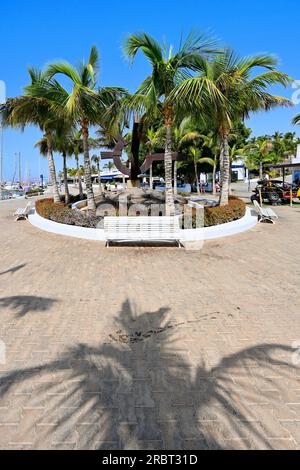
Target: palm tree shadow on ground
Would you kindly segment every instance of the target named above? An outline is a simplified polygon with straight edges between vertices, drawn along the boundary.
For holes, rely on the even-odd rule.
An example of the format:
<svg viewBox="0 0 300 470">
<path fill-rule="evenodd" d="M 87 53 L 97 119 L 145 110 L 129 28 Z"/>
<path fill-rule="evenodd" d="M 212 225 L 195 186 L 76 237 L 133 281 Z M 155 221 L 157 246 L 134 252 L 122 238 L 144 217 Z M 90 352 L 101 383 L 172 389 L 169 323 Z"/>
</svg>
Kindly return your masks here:
<svg viewBox="0 0 300 470">
<path fill-rule="evenodd" d="M 2 308 L 9 308 L 15 311 L 17 317 L 22 317 L 31 312 L 44 312 L 51 308 L 52 305 L 58 302 L 57 299 L 35 296 L 21 295 L 16 296 L 12 296 L 8 297 L 0 298 L 0 312 Z"/>
<path fill-rule="evenodd" d="M 127 300 L 117 318 L 118 329 L 107 336 L 107 341 L 98 347 L 80 344 L 66 350 L 57 360 L 32 368 L 17 370 L 2 376 L 0 383 L 0 398 L 5 399 L 15 393 L 17 386 L 30 384 L 34 392 L 24 396 L 23 409 L 35 409 L 35 414 L 23 431 L 27 436 L 34 431 L 33 448 L 51 448 L 72 446 L 81 449 L 215 449 L 234 448 L 242 442 L 245 447 L 271 448 L 268 431 L 257 417 L 251 414 L 251 404 L 269 402 L 267 391 L 272 389 L 273 367 L 280 369 L 281 377 L 289 381 L 296 369 L 283 359 L 292 349 L 279 344 L 263 344 L 245 349 L 222 358 L 216 367 L 210 368 L 205 365 L 199 344 L 199 359 L 194 366 L 190 361 L 188 347 L 183 339 L 181 349 L 175 347 L 177 334 L 186 322 L 176 323 L 168 319 L 168 308 L 162 308 L 155 312 L 138 313 Z"/>
<path fill-rule="evenodd" d="M 11 268 L 4 271 L 0 272 L 0 276 L 2 275 L 9 274 L 13 275 L 14 274 L 25 267 L 26 265 L 26 263 L 22 263 L 24 264 L 21 264 L 17 266 Z"/>
</svg>

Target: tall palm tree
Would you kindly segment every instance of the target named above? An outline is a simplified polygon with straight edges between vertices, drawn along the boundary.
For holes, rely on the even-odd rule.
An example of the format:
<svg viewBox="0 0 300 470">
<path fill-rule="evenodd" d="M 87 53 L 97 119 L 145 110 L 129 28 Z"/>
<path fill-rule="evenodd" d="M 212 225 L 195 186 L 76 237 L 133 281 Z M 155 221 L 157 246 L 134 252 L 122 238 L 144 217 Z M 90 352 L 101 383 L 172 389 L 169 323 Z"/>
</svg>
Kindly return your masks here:
<svg viewBox="0 0 300 470">
<path fill-rule="evenodd" d="M 165 159 L 166 207 L 166 215 L 174 214 L 174 204 L 172 186 L 172 131 L 177 111 L 172 100 L 170 98 L 171 94 L 180 82 L 190 75 L 191 71 L 198 70 L 198 60 L 200 56 L 211 52 L 213 44 L 211 40 L 203 36 L 197 36 L 191 33 L 183 44 L 181 44 L 177 52 L 174 52 L 172 45 L 167 51 L 166 45 L 162 46 L 152 37 L 143 32 L 137 34 L 133 34 L 128 37 L 125 43 L 124 50 L 127 57 L 133 61 L 138 51 L 141 51 L 150 63 L 152 70 L 151 74 L 140 86 L 135 95 L 131 98 L 131 103 L 134 108 L 138 110 L 145 110 L 154 116 L 162 116 L 166 131 L 165 150 Z M 177 100 L 177 108 L 180 108 L 181 103 Z"/>
<path fill-rule="evenodd" d="M 26 92 L 25 95 L 15 98 L 9 98 L 4 105 L 0 107 L 0 112 L 2 116 L 4 125 L 10 126 L 22 129 L 28 125 L 32 125 L 37 127 L 42 131 L 47 143 L 47 155 L 49 170 L 51 184 L 53 188 L 54 200 L 56 203 L 60 203 L 60 198 L 57 181 L 55 164 L 53 154 L 53 141 L 52 143 L 53 132 L 58 126 L 63 124 L 64 120 L 63 116 L 58 117 L 51 107 L 48 101 L 42 98 L 30 96 Z M 31 78 L 31 85 L 33 85 L 42 79 L 42 73 L 29 67 L 29 74 Z"/>
<path fill-rule="evenodd" d="M 65 203 L 69 204 L 70 199 L 70 195 L 68 183 L 67 157 L 71 157 L 73 153 L 72 140 L 72 130 L 67 126 L 67 122 L 61 123 L 56 130 L 52 132 L 52 150 L 61 154 L 63 159 L 63 177 L 64 181 Z M 39 148 L 41 155 L 47 155 L 48 151 L 48 140 L 44 137 L 35 144 L 35 147 Z"/>
<path fill-rule="evenodd" d="M 74 155 L 75 161 L 76 162 L 77 176 L 79 188 L 79 193 L 80 199 L 83 199 L 83 195 L 82 176 L 84 176 L 84 171 L 82 171 L 82 168 L 79 163 L 79 155 L 83 153 L 83 143 L 82 134 L 81 130 L 75 129 L 71 135 L 69 143 L 70 151 L 70 155 Z M 100 143 L 99 139 L 96 139 L 89 137 L 88 142 L 89 150 L 94 149 L 99 147 Z"/>
<path fill-rule="evenodd" d="M 53 109 L 58 113 L 62 112 L 68 115 L 75 125 L 80 127 L 82 134 L 85 177 L 86 190 L 89 210 L 95 211 L 96 207 L 92 183 L 89 150 L 89 127 L 93 124 L 98 124 L 108 108 L 114 104 L 114 101 L 124 93 L 123 89 L 117 87 L 113 88 L 107 87 L 97 88 L 98 58 L 98 52 L 96 47 L 92 47 L 89 58 L 87 63 L 83 63 L 76 67 L 66 62 L 58 62 L 47 66 L 44 75 L 44 79 L 26 88 L 27 93 L 35 97 L 42 97 L 48 101 Z M 61 75 L 64 79 L 68 79 L 71 83 L 71 91 L 64 87 L 56 79 L 57 75 Z"/>
<path fill-rule="evenodd" d="M 267 90 L 269 85 L 280 84 L 286 87 L 291 81 L 290 77 L 283 73 L 276 70 L 277 59 L 272 56 L 260 55 L 241 59 L 230 50 L 226 50 L 215 56 L 213 61 L 199 59 L 199 67 L 201 71 L 198 76 L 186 79 L 173 90 L 172 99 L 177 100 L 181 103 L 185 102 L 189 109 L 206 114 L 216 124 L 221 145 L 220 154 L 221 184 L 220 205 L 228 204 L 230 173 L 229 137 L 234 123 L 248 117 L 251 112 L 262 110 L 266 111 L 278 106 L 292 106 L 291 102 L 283 97 L 271 95 Z M 264 70 L 260 75 L 256 74 L 256 68 Z"/>
</svg>

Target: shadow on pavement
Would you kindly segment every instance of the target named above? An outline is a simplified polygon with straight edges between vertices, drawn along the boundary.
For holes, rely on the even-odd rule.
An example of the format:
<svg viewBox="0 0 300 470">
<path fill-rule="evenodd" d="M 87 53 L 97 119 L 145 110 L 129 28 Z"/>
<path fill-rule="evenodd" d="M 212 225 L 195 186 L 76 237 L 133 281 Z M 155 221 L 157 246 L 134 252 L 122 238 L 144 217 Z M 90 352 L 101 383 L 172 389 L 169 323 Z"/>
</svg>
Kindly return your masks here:
<svg viewBox="0 0 300 470">
<path fill-rule="evenodd" d="M 20 296 L 15 296 L 0 298 L 0 308 L 8 308 L 16 311 L 16 315 L 20 317 L 24 316 L 30 312 L 42 312 L 50 309 L 53 304 L 58 302 L 58 300 L 50 298 L 45 298 L 43 297 L 19 295 Z"/>
<path fill-rule="evenodd" d="M 107 342 L 95 347 L 85 344 L 80 344 L 68 349 L 57 359 L 33 368 L 21 369 L 2 375 L 0 386 L 1 399 L 11 398 L 20 385 L 28 386 L 33 391 L 23 397 L 22 409 L 32 410 L 31 419 L 25 423 L 21 420 L 18 429 L 18 441 L 23 432 L 28 442 L 32 433 L 33 448 L 115 449 L 191 449 L 272 448 L 269 438 L 274 432 L 275 421 L 273 416 L 259 416 L 259 406 L 270 402 L 270 390 L 286 385 L 295 375 L 296 368 L 285 358 L 293 351 L 288 347 L 278 344 L 262 344 L 244 349 L 223 357 L 215 368 L 206 367 L 201 351 L 201 343 L 191 364 L 189 349 L 185 339 L 180 342 L 182 349 L 176 346 L 176 333 L 182 333 L 180 324 L 174 325 L 167 319 L 169 308 L 162 308 L 154 312 L 137 312 L 129 302 L 125 301 L 117 319 L 118 327 L 115 332 L 108 334 Z M 15 301 L 1 300 L 2 304 L 20 306 L 23 314 L 27 312 L 27 301 L 17 297 Z M 40 304 L 47 306 L 53 299 L 44 299 Z"/>
</svg>

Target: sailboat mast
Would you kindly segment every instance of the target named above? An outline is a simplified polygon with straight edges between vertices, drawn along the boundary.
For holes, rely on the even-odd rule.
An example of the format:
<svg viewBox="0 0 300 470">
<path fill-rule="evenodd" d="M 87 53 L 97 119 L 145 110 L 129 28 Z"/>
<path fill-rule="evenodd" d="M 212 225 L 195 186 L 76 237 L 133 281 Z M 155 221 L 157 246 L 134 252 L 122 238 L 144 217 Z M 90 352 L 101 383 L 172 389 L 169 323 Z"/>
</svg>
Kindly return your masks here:
<svg viewBox="0 0 300 470">
<path fill-rule="evenodd" d="M 22 181 L 20 180 L 22 180 L 21 171 L 21 154 L 20 151 L 18 155 L 19 159 L 19 183 L 20 187 L 22 185 Z"/>
</svg>

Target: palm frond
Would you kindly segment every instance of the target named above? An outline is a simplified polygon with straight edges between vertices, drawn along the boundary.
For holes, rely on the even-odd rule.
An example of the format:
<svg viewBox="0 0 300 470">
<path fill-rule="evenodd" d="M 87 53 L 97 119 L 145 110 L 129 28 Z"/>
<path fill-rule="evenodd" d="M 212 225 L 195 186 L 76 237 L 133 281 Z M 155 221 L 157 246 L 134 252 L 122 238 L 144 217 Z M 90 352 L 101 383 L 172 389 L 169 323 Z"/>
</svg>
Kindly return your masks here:
<svg viewBox="0 0 300 470">
<path fill-rule="evenodd" d="M 67 62 L 63 62 L 59 63 L 56 63 L 48 65 L 45 71 L 45 77 L 49 79 L 58 74 L 60 74 L 64 75 L 74 82 L 74 83 L 81 84 L 81 78 L 78 72 L 72 65 Z"/>
<path fill-rule="evenodd" d="M 158 42 L 151 36 L 143 32 L 139 32 L 141 33 L 132 34 L 127 38 L 124 44 L 124 52 L 126 57 L 133 61 L 138 51 L 141 50 L 151 63 L 153 65 L 163 62 L 163 58 L 162 49 Z"/>
</svg>

